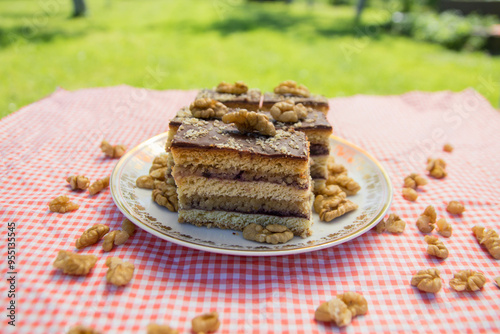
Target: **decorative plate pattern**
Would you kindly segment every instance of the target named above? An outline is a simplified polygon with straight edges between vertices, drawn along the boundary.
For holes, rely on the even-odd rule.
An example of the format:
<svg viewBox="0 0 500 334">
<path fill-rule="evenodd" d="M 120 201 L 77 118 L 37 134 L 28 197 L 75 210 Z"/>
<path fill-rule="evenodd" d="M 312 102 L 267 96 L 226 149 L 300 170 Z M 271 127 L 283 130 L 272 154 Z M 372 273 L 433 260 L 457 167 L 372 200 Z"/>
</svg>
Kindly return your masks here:
<svg viewBox="0 0 500 334">
<path fill-rule="evenodd" d="M 153 158 L 164 152 L 167 133 L 163 133 L 144 142 L 128 152 L 116 165 L 111 176 L 111 194 L 117 206 L 130 220 L 143 229 L 165 240 L 188 247 L 212 252 L 237 255 L 264 256 L 294 254 L 316 250 L 341 244 L 365 233 L 378 223 L 389 209 L 392 199 L 392 185 L 386 172 L 379 162 L 362 149 L 340 138 L 332 136 L 330 140 L 332 154 L 338 162 L 344 164 L 349 171 L 349 176 L 355 179 L 361 186 L 359 193 L 348 198 L 358 204 L 358 209 L 328 223 L 319 221 L 318 215 L 314 213 L 313 236 L 303 239 L 296 237 L 286 244 L 274 245 L 257 243 L 243 239 L 241 232 L 212 228 L 198 227 L 188 224 L 180 224 L 177 220 L 177 213 L 169 211 L 153 202 L 151 198 L 151 190 L 137 188 L 134 183 L 138 176 L 148 174 Z"/>
</svg>

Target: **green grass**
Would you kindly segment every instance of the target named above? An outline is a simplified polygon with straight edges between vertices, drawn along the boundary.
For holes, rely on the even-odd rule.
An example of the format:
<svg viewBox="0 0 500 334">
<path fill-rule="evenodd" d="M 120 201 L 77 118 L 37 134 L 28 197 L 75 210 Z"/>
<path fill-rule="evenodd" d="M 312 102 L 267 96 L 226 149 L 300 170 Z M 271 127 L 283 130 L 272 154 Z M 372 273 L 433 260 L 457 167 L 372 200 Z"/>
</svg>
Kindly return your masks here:
<svg viewBox="0 0 500 334">
<path fill-rule="evenodd" d="M 456 53 L 440 46 L 389 35 L 372 25 L 383 23 L 389 16 L 388 12 L 381 9 L 366 10 L 361 28 L 353 26 L 353 7 L 333 7 L 319 1 L 312 8 L 297 0 L 294 5 L 263 3 L 248 3 L 242 0 L 149 0 L 109 1 L 87 0 L 91 13 L 87 18 L 70 20 L 70 0 L 0 0 L 0 116 L 4 116 L 52 92 L 59 86 L 71 90 L 88 87 L 124 84 L 155 89 L 191 89 L 212 86 L 223 80 L 229 81 L 244 80 L 251 86 L 269 90 L 282 80 L 293 79 L 328 97 L 358 94 L 398 94 L 413 90 L 435 91 L 448 89 L 458 91 L 473 86 L 497 107 L 499 98 L 498 75 L 500 71 L 500 58 L 481 53 Z M 41 4 L 47 4 L 48 10 L 42 9 Z"/>
</svg>

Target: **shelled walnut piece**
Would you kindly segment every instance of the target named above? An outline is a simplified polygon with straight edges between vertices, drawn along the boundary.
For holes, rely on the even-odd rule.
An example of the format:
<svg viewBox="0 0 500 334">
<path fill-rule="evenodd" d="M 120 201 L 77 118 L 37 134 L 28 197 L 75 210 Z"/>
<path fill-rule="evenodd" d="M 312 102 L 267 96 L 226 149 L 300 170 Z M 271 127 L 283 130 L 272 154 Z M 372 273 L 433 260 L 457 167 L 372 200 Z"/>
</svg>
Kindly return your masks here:
<svg viewBox="0 0 500 334">
<path fill-rule="evenodd" d="M 204 333 L 208 333 L 217 331 L 220 326 L 219 316 L 217 312 L 211 312 L 204 314 L 200 315 L 192 319 L 192 331 L 199 334 Z"/>
<path fill-rule="evenodd" d="M 105 234 L 109 232 L 109 226 L 102 224 L 95 224 L 95 225 L 83 232 L 83 233 L 76 241 L 75 246 L 78 250 L 94 244 L 98 242 Z"/>
<path fill-rule="evenodd" d="M 452 225 L 449 223 L 443 218 L 439 219 L 438 219 L 436 223 L 438 229 L 437 232 L 441 235 L 448 238 L 449 237 L 452 235 Z"/>
<path fill-rule="evenodd" d="M 361 188 L 359 184 L 354 180 L 348 176 L 348 172 L 346 168 L 341 164 L 335 163 L 334 158 L 330 156 L 327 163 L 328 177 L 326 182 L 326 186 L 331 185 L 336 185 L 340 187 L 342 191 L 346 193 L 347 196 L 355 195 Z"/>
<path fill-rule="evenodd" d="M 426 168 L 430 175 L 438 180 L 447 176 L 447 172 L 445 171 L 446 165 L 445 161 L 441 159 L 436 159 L 428 158 L 427 163 L 428 163 Z"/>
<path fill-rule="evenodd" d="M 354 316 L 366 314 L 368 309 L 366 299 L 360 294 L 353 292 L 347 292 L 337 296 L 331 300 L 323 303 L 315 310 L 315 317 L 316 321 L 333 322 L 339 327 L 347 326 L 351 321 Z"/>
<path fill-rule="evenodd" d="M 292 239 L 293 239 L 294 235 L 286 226 L 274 224 L 264 227 L 255 223 L 251 223 L 244 228 L 242 233 L 244 238 L 248 240 L 256 241 L 262 243 L 268 243 L 272 244 L 285 243 Z"/>
<path fill-rule="evenodd" d="M 452 152 L 454 148 L 453 147 L 451 144 L 447 143 L 445 145 L 444 143 L 443 150 L 444 151 L 450 153 Z"/>
<path fill-rule="evenodd" d="M 108 268 L 106 275 L 106 280 L 110 283 L 117 286 L 122 286 L 128 284 L 132 279 L 135 268 L 133 264 L 129 262 L 125 262 L 117 257 L 108 257 L 106 261 L 106 265 Z"/>
<path fill-rule="evenodd" d="M 494 279 L 497 286 L 500 288 L 500 276 L 496 276 L 498 277 L 494 277 L 496 278 Z"/>
<path fill-rule="evenodd" d="M 177 193 L 176 186 L 168 183 L 164 181 L 155 181 L 155 188 L 152 193 L 152 197 L 155 202 L 159 205 L 164 206 L 169 210 L 173 212 L 178 212 L 178 197 Z"/>
<path fill-rule="evenodd" d="M 386 231 L 390 233 L 403 233 L 405 229 L 406 225 L 405 221 L 402 220 L 398 215 L 391 213 L 387 219 L 388 220 L 383 220 L 383 219 L 377 224 L 376 228 L 376 232 L 380 234 Z"/>
<path fill-rule="evenodd" d="M 303 85 L 297 85 L 296 81 L 291 80 L 288 80 L 281 82 L 278 86 L 274 88 L 274 93 L 277 94 L 283 95 L 288 94 L 297 96 L 308 97 L 310 96 L 310 92 L 309 92 L 308 88 Z"/>
<path fill-rule="evenodd" d="M 100 192 L 106 188 L 109 187 L 110 181 L 110 177 L 108 176 L 105 177 L 96 181 L 90 185 L 89 190 L 89 194 L 93 196 L 94 195 Z"/>
<path fill-rule="evenodd" d="M 135 234 L 136 228 L 135 226 L 129 219 L 125 218 L 122 222 L 122 230 L 126 232 L 129 236 L 133 236 Z"/>
<path fill-rule="evenodd" d="M 62 270 L 64 274 L 80 276 L 87 275 L 90 271 L 95 265 L 97 261 L 97 256 L 93 255 L 87 255 L 79 254 L 68 251 L 60 250 L 53 264 L 54 267 Z"/>
<path fill-rule="evenodd" d="M 427 249 L 427 253 L 430 255 L 443 259 L 447 258 L 449 254 L 449 252 L 444 243 L 437 238 L 433 236 L 428 236 L 427 234 L 424 239 L 428 245 Z"/>
<path fill-rule="evenodd" d="M 418 197 L 418 193 L 413 189 L 408 187 L 404 187 L 402 191 L 403 198 L 409 201 L 413 201 L 412 202 L 416 201 Z"/>
<path fill-rule="evenodd" d="M 436 293 L 442 288 L 442 283 L 439 270 L 434 268 L 428 268 L 430 269 L 421 270 L 411 278 L 411 285 L 416 287 L 420 290 L 426 292 L 432 293 Z"/>
<path fill-rule="evenodd" d="M 103 242 L 102 247 L 104 251 L 108 252 L 110 251 L 116 246 L 124 244 L 129 238 L 130 237 L 128 233 L 122 230 L 113 230 L 105 235 L 103 239 Z"/>
<path fill-rule="evenodd" d="M 425 233 L 431 233 L 435 226 L 434 225 L 436 222 L 436 213 L 434 207 L 430 204 L 419 217 L 417 220 L 416 224 L 420 232 Z"/>
<path fill-rule="evenodd" d="M 465 210 L 464 205 L 461 203 L 457 201 L 450 201 L 447 206 L 446 210 L 450 213 L 453 214 L 458 214 L 456 215 L 462 214 Z"/>
<path fill-rule="evenodd" d="M 90 184 L 90 183 L 89 179 L 83 175 L 75 175 L 67 177 L 66 181 L 70 184 L 71 189 L 76 190 L 84 190 L 88 188 Z"/>
<path fill-rule="evenodd" d="M 493 229 L 485 230 L 485 228 L 481 226 L 473 226 L 472 230 L 476 238 L 480 245 L 484 245 L 487 249 L 490 254 L 496 259 L 500 259 L 500 238 L 497 232 Z"/>
<path fill-rule="evenodd" d="M 450 287 L 457 291 L 476 291 L 482 289 L 486 282 L 486 278 L 482 273 L 471 270 L 462 270 L 454 274 L 454 278 L 450 280 Z"/>
<path fill-rule="evenodd" d="M 77 210 L 79 207 L 79 205 L 75 203 L 71 202 L 68 196 L 63 195 L 57 197 L 50 202 L 49 203 L 49 210 L 53 212 L 64 213 Z"/>
<path fill-rule="evenodd" d="M 178 330 L 174 329 L 167 325 L 160 325 L 152 323 L 147 326 L 147 334 L 177 334 L 179 333 Z"/>
<path fill-rule="evenodd" d="M 268 117 L 264 114 L 248 111 L 245 109 L 241 109 L 241 110 L 227 114 L 222 117 L 222 121 L 227 124 L 232 123 L 237 127 L 238 131 L 244 134 L 249 133 L 257 132 L 262 135 L 271 136 L 276 136 L 276 131 L 274 125 L 270 122 Z"/>
<path fill-rule="evenodd" d="M 341 190 L 339 186 L 334 185 L 330 185 L 321 189 L 319 193 L 316 197 L 313 204 L 315 211 L 319 214 L 320 220 L 328 222 L 358 208 L 358 205 L 349 200 L 346 199 L 346 193 Z"/>
<path fill-rule="evenodd" d="M 78 325 L 70 328 L 67 334 L 99 334 L 102 333 L 90 327 L 79 325 Z"/>
<path fill-rule="evenodd" d="M 217 86 L 216 91 L 220 93 L 239 95 L 244 94 L 248 91 L 248 86 L 242 81 L 237 81 L 233 84 L 227 83 L 223 81 Z"/>
<path fill-rule="evenodd" d="M 144 176 L 139 176 L 136 181 L 136 185 L 138 188 L 149 189 L 154 189 L 154 180 L 152 176 L 150 175 L 142 175 Z"/>
<path fill-rule="evenodd" d="M 280 122 L 291 123 L 295 123 L 302 119 L 307 117 L 308 112 L 313 110 L 310 108 L 306 108 L 302 103 L 296 104 L 291 100 L 287 100 L 278 102 L 273 105 L 270 110 L 272 117 L 276 120 Z"/>
<path fill-rule="evenodd" d="M 416 189 L 420 186 L 424 186 L 428 183 L 426 178 L 416 173 L 411 173 L 409 176 L 405 177 L 404 182 L 404 187 L 407 188 Z"/>
<path fill-rule="evenodd" d="M 103 153 L 107 156 L 111 158 L 121 158 L 124 154 L 126 151 L 126 147 L 123 145 L 112 145 L 104 139 L 101 143 L 100 147 Z"/>
<path fill-rule="evenodd" d="M 224 116 L 228 112 L 228 108 L 222 103 L 210 98 L 199 98 L 190 104 L 189 108 L 191 112 L 193 117 L 198 118 L 206 119 L 213 118 L 220 118 Z"/>
</svg>

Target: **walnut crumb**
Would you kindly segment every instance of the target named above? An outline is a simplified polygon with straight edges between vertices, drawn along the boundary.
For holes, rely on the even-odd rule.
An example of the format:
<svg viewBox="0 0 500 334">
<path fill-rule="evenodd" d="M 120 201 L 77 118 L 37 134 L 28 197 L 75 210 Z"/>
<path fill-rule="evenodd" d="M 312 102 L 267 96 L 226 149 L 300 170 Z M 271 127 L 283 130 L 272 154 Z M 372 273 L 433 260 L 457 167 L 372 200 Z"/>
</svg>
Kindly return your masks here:
<svg viewBox="0 0 500 334">
<path fill-rule="evenodd" d="M 227 83 L 223 81 L 217 86 L 216 91 L 220 93 L 229 94 L 239 95 L 247 93 L 248 89 L 248 86 L 242 81 L 237 81 L 233 84 Z"/>
<path fill-rule="evenodd" d="M 88 178 L 82 175 L 72 175 L 74 176 L 69 176 L 66 180 L 70 185 L 71 189 L 75 190 L 79 189 L 80 190 L 84 190 L 88 188 L 90 184 L 90 182 Z"/>
<path fill-rule="evenodd" d="M 108 268 L 106 275 L 106 280 L 110 283 L 117 286 L 122 286 L 128 284 L 132 279 L 135 268 L 133 264 L 129 262 L 125 262 L 117 257 L 108 257 L 106 261 L 106 265 Z"/>
<path fill-rule="evenodd" d="M 200 118 L 205 119 L 216 118 L 220 118 L 224 116 L 228 112 L 228 108 L 222 103 L 210 98 L 200 98 L 192 102 L 189 108 L 194 118 Z"/>
<path fill-rule="evenodd" d="M 485 246 L 490 254 L 496 259 L 500 259 L 500 238 L 498 234 L 495 230 L 491 229 L 487 230 L 481 226 L 473 226 L 472 230 L 479 244 Z"/>
<path fill-rule="evenodd" d="M 445 171 L 446 165 L 445 161 L 441 159 L 436 159 L 428 158 L 427 162 L 427 166 L 426 168 L 428 172 L 429 170 L 429 175 L 437 179 L 439 179 L 443 178 L 447 176 L 447 172 Z"/>
<path fill-rule="evenodd" d="M 442 283 L 439 270 L 434 268 L 428 268 L 430 269 L 421 270 L 411 278 L 411 285 L 417 287 L 421 291 L 432 293 L 436 293 L 442 288 Z"/>
<path fill-rule="evenodd" d="M 88 229 L 84 231 L 82 235 L 76 240 L 75 245 L 76 249 L 81 249 L 94 244 L 98 242 L 103 236 L 109 232 L 109 226 L 102 224 L 96 224 Z"/>
<path fill-rule="evenodd" d="M 449 254 L 448 250 L 442 241 L 441 241 L 437 238 L 433 236 L 428 236 L 427 234 L 424 239 L 428 245 L 427 249 L 427 253 L 430 255 L 443 259 L 447 258 Z"/>
<path fill-rule="evenodd" d="M 274 93 L 276 94 L 283 95 L 288 94 L 297 96 L 308 97 L 310 96 L 310 92 L 309 92 L 308 88 L 303 85 L 297 85 L 296 81 L 291 80 L 288 80 L 281 82 L 278 86 L 274 88 Z"/>
<path fill-rule="evenodd" d="M 62 270 L 64 274 L 79 276 L 87 275 L 90 271 L 95 265 L 97 261 L 97 256 L 93 255 L 89 255 L 79 254 L 68 251 L 60 250 L 53 264 L 54 267 Z"/>
<path fill-rule="evenodd" d="M 461 214 L 465 211 L 464 205 L 461 203 L 457 201 L 450 201 L 448 204 L 446 209 L 449 213 L 454 214 L 460 215 Z"/>
<path fill-rule="evenodd" d="M 109 187 L 110 181 L 110 177 L 108 176 L 105 177 L 96 181 L 90 185 L 89 190 L 89 194 L 92 196 L 100 192 L 106 188 Z"/>
<path fill-rule="evenodd" d="M 294 235 L 286 226 L 280 225 L 275 224 L 264 227 L 255 223 L 251 223 L 244 228 L 242 233 L 244 238 L 248 240 L 255 241 L 263 243 L 268 243 L 272 244 L 285 243 L 292 239 Z"/>
<path fill-rule="evenodd" d="M 454 148 L 453 147 L 451 144 L 447 143 L 445 145 L 444 143 L 443 150 L 444 151 L 450 153 L 452 152 Z"/>
<path fill-rule="evenodd" d="M 192 319 L 192 332 L 199 334 L 205 333 L 214 332 L 218 330 L 220 326 L 219 316 L 217 312 L 212 312 L 200 315 Z"/>
<path fill-rule="evenodd" d="M 49 210 L 53 212 L 64 213 L 74 211 L 78 209 L 79 205 L 70 201 L 69 197 L 62 195 L 64 196 L 59 196 L 52 200 L 49 204 Z"/>
<path fill-rule="evenodd" d="M 435 228 L 434 224 L 436 223 L 436 213 L 434 207 L 430 204 L 419 217 L 417 220 L 416 224 L 420 232 L 425 233 L 430 233 Z"/>
<path fill-rule="evenodd" d="M 454 274 L 454 278 L 450 280 L 450 287 L 456 291 L 476 291 L 482 289 L 485 283 L 486 283 L 486 279 L 484 275 L 480 272 L 475 271 L 471 270 L 462 270 Z"/>
<path fill-rule="evenodd" d="M 276 131 L 274 125 L 270 122 L 268 117 L 263 114 L 254 112 L 250 112 L 245 109 L 238 110 L 240 111 L 227 114 L 223 116 L 222 121 L 227 124 L 230 123 L 234 123 L 237 128 L 240 132 L 244 134 L 248 133 L 257 132 L 263 135 L 270 136 L 276 136 Z"/>
<path fill-rule="evenodd" d="M 126 151 L 126 147 L 123 145 L 112 145 L 105 140 L 103 140 L 100 147 L 103 153 L 107 156 L 111 158 L 121 158 L 124 154 Z"/>
</svg>

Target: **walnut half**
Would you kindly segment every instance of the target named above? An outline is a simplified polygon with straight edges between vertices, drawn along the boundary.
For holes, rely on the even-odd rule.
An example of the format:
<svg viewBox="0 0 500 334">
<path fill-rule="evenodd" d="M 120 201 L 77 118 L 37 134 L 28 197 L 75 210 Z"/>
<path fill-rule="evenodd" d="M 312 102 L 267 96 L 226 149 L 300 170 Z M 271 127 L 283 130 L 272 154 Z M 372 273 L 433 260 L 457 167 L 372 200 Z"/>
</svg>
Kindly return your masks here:
<svg viewBox="0 0 500 334">
<path fill-rule="evenodd" d="M 437 238 L 436 237 L 427 235 L 424 239 L 428 245 L 427 249 L 427 253 L 430 255 L 443 259 L 447 258 L 449 254 L 448 250 L 442 241 L 441 241 Z"/>
<path fill-rule="evenodd" d="M 64 274 L 79 276 L 87 275 L 90 271 L 95 265 L 97 261 L 97 256 L 93 255 L 88 255 L 78 254 L 68 251 L 60 250 L 53 264 L 54 267 L 62 270 Z"/>
<path fill-rule="evenodd" d="M 244 94 L 248 91 L 248 86 L 242 81 L 237 81 L 233 84 L 227 83 L 223 81 L 217 86 L 216 91 L 220 93 L 239 95 Z"/>
<path fill-rule="evenodd" d="M 90 184 L 90 182 L 88 178 L 82 175 L 72 175 L 74 176 L 69 176 L 66 180 L 70 185 L 71 189 L 75 190 L 79 189 L 80 190 L 84 190 L 88 188 Z"/>
<path fill-rule="evenodd" d="M 245 239 L 259 242 L 264 243 L 276 244 L 281 243 L 285 243 L 292 239 L 293 239 L 294 235 L 286 226 L 274 224 L 268 225 L 264 228 L 263 226 L 253 223 L 251 223 L 244 228 L 242 234 Z"/>
<path fill-rule="evenodd" d="M 178 330 L 174 329 L 167 325 L 160 325 L 152 323 L 147 326 L 147 334 L 177 334 L 179 333 Z"/>
<path fill-rule="evenodd" d="M 490 254 L 496 259 L 500 259 L 500 238 L 497 232 L 493 229 L 485 230 L 485 228 L 481 226 L 473 226 L 472 230 L 476 238 L 480 245 L 484 245 L 487 249 Z"/>
<path fill-rule="evenodd" d="M 102 224 L 95 224 L 95 225 L 83 232 L 83 233 L 76 241 L 75 246 L 78 250 L 94 244 L 98 242 L 103 236 L 109 232 L 109 226 Z"/>
<path fill-rule="evenodd" d="M 108 187 L 109 187 L 110 182 L 110 178 L 111 177 L 107 176 L 105 178 L 99 179 L 90 185 L 89 190 L 89 194 L 92 196 L 100 192 L 104 189 Z"/>
<path fill-rule="evenodd" d="M 309 111 L 313 109 L 307 108 L 302 104 L 300 103 L 296 105 L 294 101 L 290 100 L 285 101 L 277 102 L 271 107 L 270 112 L 274 119 L 280 122 L 291 123 L 295 123 L 302 119 L 306 118 Z"/>
<path fill-rule="evenodd" d="M 319 321 L 330 322 L 334 322 L 336 326 L 341 327 L 346 326 L 351 323 L 353 317 L 352 313 L 346 304 L 340 298 L 335 298 L 327 302 L 322 303 L 315 311 L 315 319 Z"/>
<path fill-rule="evenodd" d="M 486 278 L 482 273 L 471 270 L 462 270 L 454 274 L 454 278 L 450 280 L 450 287 L 457 291 L 476 291 L 482 289 L 486 282 Z"/>
<path fill-rule="evenodd" d="M 426 178 L 420 175 L 415 173 L 412 173 L 404 179 L 404 187 L 407 188 L 417 189 L 417 187 L 425 185 L 428 183 Z"/>
<path fill-rule="evenodd" d="M 116 257 L 109 257 L 106 261 L 106 265 L 108 268 L 106 275 L 106 280 L 110 283 L 117 286 L 122 286 L 128 284 L 132 278 L 135 268 L 133 264 L 129 262 L 123 262 L 120 258 Z"/>
<path fill-rule="evenodd" d="M 461 203 L 457 201 L 450 201 L 448 204 L 446 209 L 449 213 L 454 214 L 460 215 L 461 214 L 465 211 L 464 205 Z"/>
<path fill-rule="evenodd" d="M 445 171 L 446 165 L 445 161 L 441 159 L 433 159 L 429 158 L 427 162 L 428 164 L 426 168 L 429 172 L 429 175 L 437 179 L 439 179 L 443 178 L 447 176 L 447 172 Z"/>
<path fill-rule="evenodd" d="M 62 195 L 64 196 L 59 196 L 52 200 L 49 204 L 49 210 L 53 212 L 64 213 L 77 210 L 79 207 L 79 205 L 75 203 L 71 202 L 68 196 Z"/>
<path fill-rule="evenodd" d="M 417 220 L 416 224 L 420 232 L 425 233 L 431 233 L 435 226 L 434 225 L 436 222 L 436 213 L 434 207 L 430 204 L 419 217 Z"/>
<path fill-rule="evenodd" d="M 421 270 L 411 278 L 411 285 L 417 287 L 421 291 L 432 293 L 436 293 L 442 288 L 442 283 L 439 270 L 434 268 L 428 268 L 430 269 Z"/>
<path fill-rule="evenodd" d="M 222 121 L 227 124 L 234 123 L 238 130 L 243 134 L 257 132 L 263 135 L 270 136 L 276 136 L 276 131 L 274 125 L 270 122 L 268 117 L 263 114 L 254 112 L 250 112 L 245 109 L 238 110 L 240 111 L 227 114 L 222 117 Z"/>
<path fill-rule="evenodd" d="M 273 89 L 275 94 L 283 95 L 287 94 L 292 95 L 305 97 L 309 97 L 310 95 L 308 88 L 303 85 L 297 85 L 296 81 L 291 80 L 287 80 L 282 82 L 279 85 Z"/>
<path fill-rule="evenodd" d="M 200 315 L 192 319 L 192 331 L 199 334 L 213 332 L 217 331 L 220 326 L 219 316 L 217 312 L 212 312 Z"/>
<path fill-rule="evenodd" d="M 126 151 L 126 147 L 123 145 L 112 145 L 108 142 L 105 140 L 103 140 L 100 147 L 103 153 L 107 156 L 111 158 L 120 158 L 124 155 Z"/>
<path fill-rule="evenodd" d="M 228 112 L 228 108 L 222 103 L 210 98 L 200 98 L 192 102 L 189 108 L 193 116 L 193 117 L 206 119 L 213 118 L 220 118 L 224 116 Z"/>
</svg>

